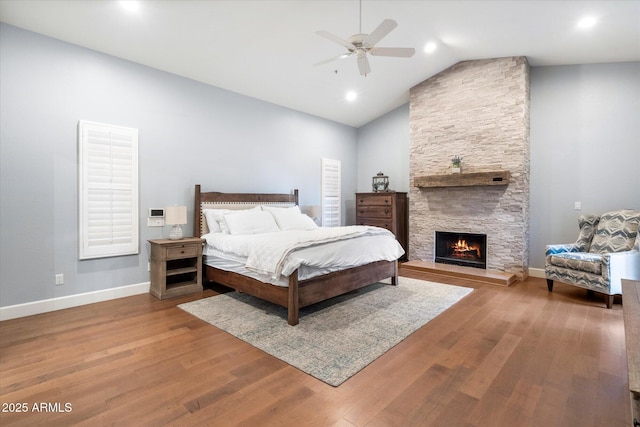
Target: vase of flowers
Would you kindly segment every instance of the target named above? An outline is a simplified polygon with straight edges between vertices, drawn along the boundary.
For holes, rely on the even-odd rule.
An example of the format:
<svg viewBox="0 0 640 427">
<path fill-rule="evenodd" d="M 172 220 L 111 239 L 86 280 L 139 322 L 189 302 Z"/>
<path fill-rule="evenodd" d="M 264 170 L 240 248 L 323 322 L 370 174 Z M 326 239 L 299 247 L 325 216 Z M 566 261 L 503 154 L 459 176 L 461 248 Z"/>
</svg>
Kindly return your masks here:
<svg viewBox="0 0 640 427">
<path fill-rule="evenodd" d="M 452 173 L 461 173 L 461 167 L 462 157 L 458 155 L 456 155 L 451 159 L 452 163 Z"/>
</svg>

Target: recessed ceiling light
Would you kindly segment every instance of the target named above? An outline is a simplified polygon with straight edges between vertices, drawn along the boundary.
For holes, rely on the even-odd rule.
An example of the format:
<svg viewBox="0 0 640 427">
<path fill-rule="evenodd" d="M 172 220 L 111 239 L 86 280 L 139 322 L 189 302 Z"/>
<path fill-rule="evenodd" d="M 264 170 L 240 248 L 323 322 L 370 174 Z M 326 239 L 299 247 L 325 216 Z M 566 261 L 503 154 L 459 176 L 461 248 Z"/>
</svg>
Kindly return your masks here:
<svg viewBox="0 0 640 427">
<path fill-rule="evenodd" d="M 597 22 L 597 19 L 593 16 L 586 16 L 578 21 L 577 26 L 578 28 L 582 29 L 586 29 L 591 28 L 595 26 Z"/>
<path fill-rule="evenodd" d="M 346 93 L 345 99 L 348 101 L 352 102 L 356 100 L 357 98 L 357 93 L 353 91 L 350 91 Z"/>
<path fill-rule="evenodd" d="M 437 48 L 437 44 L 434 42 L 430 42 L 425 45 L 424 50 L 425 53 L 433 53 Z"/>
<path fill-rule="evenodd" d="M 121 7 L 130 12 L 136 12 L 139 10 L 140 6 L 139 2 L 134 0 L 121 0 L 120 3 Z"/>
</svg>

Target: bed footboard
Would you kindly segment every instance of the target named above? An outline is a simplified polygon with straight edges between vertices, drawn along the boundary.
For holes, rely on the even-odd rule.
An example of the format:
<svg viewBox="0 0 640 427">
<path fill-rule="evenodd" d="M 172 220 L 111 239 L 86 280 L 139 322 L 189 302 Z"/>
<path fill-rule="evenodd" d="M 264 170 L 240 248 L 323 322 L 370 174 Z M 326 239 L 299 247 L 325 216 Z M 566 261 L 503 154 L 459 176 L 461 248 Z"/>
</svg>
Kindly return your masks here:
<svg viewBox="0 0 640 427">
<path fill-rule="evenodd" d="M 278 286 L 262 282 L 252 278 L 235 273 L 217 269 L 209 266 L 204 267 L 206 279 L 287 308 L 287 323 L 293 326 L 299 324 L 299 309 L 353 291 L 385 279 L 391 278 L 391 285 L 398 285 L 398 266 L 397 261 L 379 261 L 365 265 L 331 273 L 304 281 L 299 281 L 297 270 L 289 277 L 289 287 Z"/>
<path fill-rule="evenodd" d="M 298 313 L 299 309 L 364 287 L 384 279 L 391 278 L 391 285 L 397 285 L 398 269 L 397 261 L 378 261 L 372 263 L 339 271 L 303 281 L 298 283 L 297 273 L 294 278 L 290 277 L 288 317 L 290 326 L 298 323 Z M 297 305 L 295 301 L 297 293 Z"/>
</svg>

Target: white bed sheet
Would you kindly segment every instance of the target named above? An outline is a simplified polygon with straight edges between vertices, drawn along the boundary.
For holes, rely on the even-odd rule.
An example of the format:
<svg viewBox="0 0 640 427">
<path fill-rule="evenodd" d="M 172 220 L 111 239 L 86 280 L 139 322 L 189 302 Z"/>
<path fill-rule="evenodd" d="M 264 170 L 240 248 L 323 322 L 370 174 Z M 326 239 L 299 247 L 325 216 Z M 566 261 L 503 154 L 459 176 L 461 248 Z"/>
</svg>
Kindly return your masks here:
<svg viewBox="0 0 640 427">
<path fill-rule="evenodd" d="M 268 275 L 261 274 L 248 270 L 243 263 L 210 255 L 205 255 L 204 258 L 204 263 L 212 267 L 222 270 L 236 273 L 253 278 L 262 282 L 284 287 L 288 287 L 288 277 L 282 276 L 277 280 Z M 332 270 L 324 269 L 315 269 L 311 267 L 301 266 L 299 270 L 299 280 L 304 280 L 332 272 Z"/>
<path fill-rule="evenodd" d="M 263 282 L 281 286 L 288 286 L 288 281 L 286 277 L 298 269 L 299 280 L 306 280 L 324 274 L 381 260 L 392 261 L 402 257 L 404 251 L 391 232 L 381 234 L 367 235 L 297 249 L 288 254 L 283 265 L 280 277 L 272 277 L 267 274 L 261 274 L 246 268 L 248 249 L 256 239 L 274 239 L 278 233 L 267 233 L 262 235 L 244 236 L 221 235 L 217 233 L 201 236 L 207 240 L 204 250 L 205 261 L 208 265 L 228 271 L 233 271 L 254 278 Z M 221 250 L 236 247 L 235 252 Z"/>
</svg>

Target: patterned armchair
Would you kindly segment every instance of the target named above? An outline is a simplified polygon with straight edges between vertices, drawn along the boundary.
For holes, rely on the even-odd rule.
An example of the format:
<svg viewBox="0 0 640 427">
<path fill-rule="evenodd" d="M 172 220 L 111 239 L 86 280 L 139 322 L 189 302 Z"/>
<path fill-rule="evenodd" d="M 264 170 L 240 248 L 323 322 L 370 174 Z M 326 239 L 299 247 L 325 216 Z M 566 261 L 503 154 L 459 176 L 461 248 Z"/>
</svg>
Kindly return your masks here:
<svg viewBox="0 0 640 427">
<path fill-rule="evenodd" d="M 579 218 L 580 235 L 575 243 L 571 244 L 545 246 L 545 272 L 549 293 L 553 290 L 554 280 L 580 287 L 607 295 L 606 308 L 612 308 L 614 295 L 622 294 L 621 279 L 629 279 L 640 280 L 640 238 L 638 234 L 640 219 L 640 211 L 632 210 L 619 210 L 606 213 L 600 216 L 594 215 L 584 215 Z"/>
</svg>

